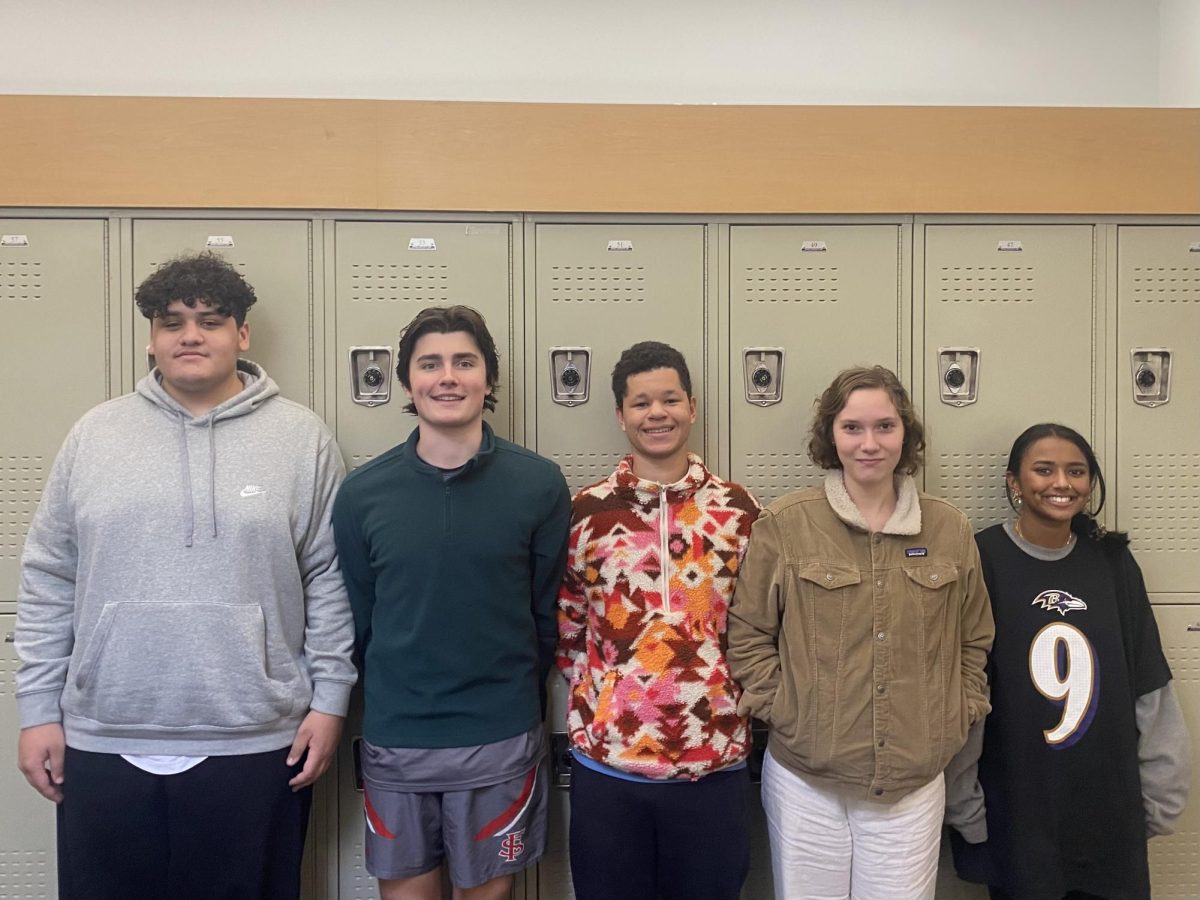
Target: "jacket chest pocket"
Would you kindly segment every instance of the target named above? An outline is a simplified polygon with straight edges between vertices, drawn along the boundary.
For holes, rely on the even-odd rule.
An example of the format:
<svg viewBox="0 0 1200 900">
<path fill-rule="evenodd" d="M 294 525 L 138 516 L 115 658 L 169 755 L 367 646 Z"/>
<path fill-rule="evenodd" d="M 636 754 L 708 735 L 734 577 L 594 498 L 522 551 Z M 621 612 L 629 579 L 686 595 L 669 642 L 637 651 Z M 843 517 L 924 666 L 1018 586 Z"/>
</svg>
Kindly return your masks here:
<svg viewBox="0 0 1200 900">
<path fill-rule="evenodd" d="M 959 581 L 959 571 L 956 565 L 949 563 L 928 563 L 921 565 L 909 565 L 903 566 L 905 588 L 909 601 L 921 615 L 927 625 L 944 617 L 949 599 L 957 594 L 950 586 Z"/>
<path fill-rule="evenodd" d="M 855 592 L 854 588 L 861 583 L 862 579 L 858 567 L 850 565 L 813 561 L 800 564 L 796 570 L 797 581 L 802 599 L 806 628 L 810 638 L 810 651 L 814 657 L 836 651 L 844 621 L 844 605 Z"/>
</svg>

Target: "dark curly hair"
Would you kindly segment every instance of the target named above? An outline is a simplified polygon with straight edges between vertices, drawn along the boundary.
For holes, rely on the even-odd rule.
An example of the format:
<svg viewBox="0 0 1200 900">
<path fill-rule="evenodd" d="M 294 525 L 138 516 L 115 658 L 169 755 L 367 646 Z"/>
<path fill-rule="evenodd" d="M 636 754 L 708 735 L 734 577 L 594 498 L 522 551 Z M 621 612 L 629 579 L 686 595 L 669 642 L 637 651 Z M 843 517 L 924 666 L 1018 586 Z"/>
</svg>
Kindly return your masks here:
<svg viewBox="0 0 1200 900">
<path fill-rule="evenodd" d="M 1087 462 L 1093 495 L 1098 487 L 1098 500 L 1093 508 L 1076 514 L 1070 524 L 1071 530 L 1079 535 L 1112 547 L 1120 547 L 1129 544 L 1129 538 L 1126 532 L 1108 531 L 1096 520 L 1106 501 L 1106 484 L 1096 456 L 1088 441 L 1076 430 L 1058 423 L 1039 423 L 1028 428 L 1017 437 L 1012 446 L 1007 463 L 1006 475 L 1019 476 L 1020 468 L 1029 449 L 1035 442 L 1048 437 L 1055 437 L 1068 441 L 1078 448 Z M 1015 511 L 1014 493 L 1005 478 L 1006 498 Z"/>
<path fill-rule="evenodd" d="M 481 314 L 473 308 L 461 304 L 445 307 L 429 307 L 418 313 L 401 332 L 398 347 L 396 373 L 399 380 L 407 391 L 411 388 L 409 370 L 416 342 L 426 334 L 462 332 L 472 337 L 484 359 L 486 375 L 489 391 L 484 400 L 484 408 L 493 412 L 496 407 L 496 393 L 499 381 L 499 357 L 495 343 Z M 411 402 L 402 408 L 413 415 L 417 412 L 415 405 Z"/>
<path fill-rule="evenodd" d="M 896 471 L 907 474 L 914 474 L 924 463 L 924 428 L 916 413 L 910 397 L 895 373 L 885 367 L 879 365 L 871 367 L 855 367 L 841 371 L 815 403 L 808 450 L 809 457 L 818 466 L 825 470 L 842 468 L 833 437 L 833 424 L 836 417 L 846 405 L 852 392 L 862 389 L 881 389 L 887 392 L 903 424 L 904 440 Z"/>
<path fill-rule="evenodd" d="M 176 257 L 163 264 L 140 284 L 136 291 L 135 302 L 144 316 L 151 320 L 163 316 L 172 302 L 178 300 L 193 309 L 200 302 L 211 307 L 224 316 L 233 317 L 239 329 L 244 323 L 248 310 L 257 300 L 255 292 L 233 265 L 212 253 Z"/>
<path fill-rule="evenodd" d="M 614 367 L 612 374 L 612 388 L 617 409 L 621 408 L 628 389 L 628 380 L 630 376 L 662 368 L 675 369 L 685 393 L 690 399 L 693 395 L 690 374 L 686 361 L 682 353 L 669 345 L 658 341 L 643 341 L 633 345 L 623 352 Z"/>
</svg>

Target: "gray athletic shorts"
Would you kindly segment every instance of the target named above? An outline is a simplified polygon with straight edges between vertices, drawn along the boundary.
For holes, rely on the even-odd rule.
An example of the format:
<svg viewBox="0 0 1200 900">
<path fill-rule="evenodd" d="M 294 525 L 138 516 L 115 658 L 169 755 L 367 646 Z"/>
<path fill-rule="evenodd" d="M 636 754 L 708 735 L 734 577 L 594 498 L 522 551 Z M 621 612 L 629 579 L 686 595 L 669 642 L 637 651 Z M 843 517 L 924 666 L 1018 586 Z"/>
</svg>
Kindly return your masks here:
<svg viewBox="0 0 1200 900">
<path fill-rule="evenodd" d="M 447 861 L 451 884 L 463 889 L 475 887 L 502 875 L 514 874 L 537 862 L 545 852 L 547 799 L 549 789 L 548 760 L 544 757 L 524 775 L 493 785 L 457 791 L 415 792 L 384 790 L 364 783 L 365 851 L 367 872 L 379 879 L 404 879 L 427 873 Z"/>
</svg>

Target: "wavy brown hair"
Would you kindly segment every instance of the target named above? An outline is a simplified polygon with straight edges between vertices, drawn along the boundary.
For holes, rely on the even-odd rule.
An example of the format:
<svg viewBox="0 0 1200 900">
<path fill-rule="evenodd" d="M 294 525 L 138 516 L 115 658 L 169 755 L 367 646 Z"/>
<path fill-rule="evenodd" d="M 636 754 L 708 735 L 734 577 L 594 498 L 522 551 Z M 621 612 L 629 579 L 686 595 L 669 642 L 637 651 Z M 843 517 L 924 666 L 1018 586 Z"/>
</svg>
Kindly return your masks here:
<svg viewBox="0 0 1200 900">
<path fill-rule="evenodd" d="M 809 456 L 816 465 L 826 470 L 842 468 L 833 438 L 833 424 L 836 417 L 846 405 L 852 392 L 863 389 L 881 389 L 887 392 L 904 427 L 904 440 L 896 471 L 907 474 L 914 474 L 924 463 L 923 451 L 925 447 L 924 428 L 914 409 L 910 396 L 893 371 L 882 366 L 848 368 L 839 373 L 814 404 L 814 418 L 811 428 L 808 449 Z"/>
</svg>

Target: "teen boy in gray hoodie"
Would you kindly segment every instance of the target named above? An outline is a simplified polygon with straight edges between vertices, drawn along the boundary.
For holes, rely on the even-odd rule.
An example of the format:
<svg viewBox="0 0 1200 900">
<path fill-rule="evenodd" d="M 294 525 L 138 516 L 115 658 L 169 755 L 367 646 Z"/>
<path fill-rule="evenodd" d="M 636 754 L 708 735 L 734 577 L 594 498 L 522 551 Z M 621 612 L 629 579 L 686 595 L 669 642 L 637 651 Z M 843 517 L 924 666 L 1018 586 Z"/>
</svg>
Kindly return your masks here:
<svg viewBox="0 0 1200 900">
<path fill-rule="evenodd" d="M 344 467 L 331 433 L 310 410 L 282 398 L 262 368 L 237 357 L 250 346 L 246 312 L 256 296 L 233 267 L 211 255 L 173 260 L 143 282 L 135 299 L 150 323 L 155 369 L 138 383 L 135 393 L 96 406 L 72 428 L 54 465 L 26 540 L 16 631 L 20 767 L 33 787 L 58 804 L 59 880 L 62 897 L 293 897 L 299 895 L 300 865 L 313 784 L 333 758 L 355 673 L 351 660 L 352 620 L 334 549 L 329 510 Z"/>
</svg>

